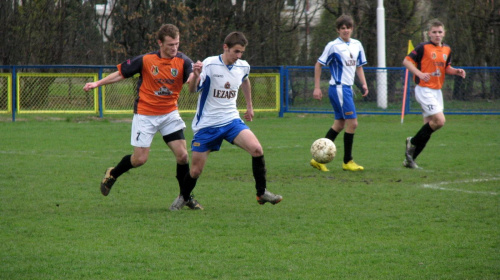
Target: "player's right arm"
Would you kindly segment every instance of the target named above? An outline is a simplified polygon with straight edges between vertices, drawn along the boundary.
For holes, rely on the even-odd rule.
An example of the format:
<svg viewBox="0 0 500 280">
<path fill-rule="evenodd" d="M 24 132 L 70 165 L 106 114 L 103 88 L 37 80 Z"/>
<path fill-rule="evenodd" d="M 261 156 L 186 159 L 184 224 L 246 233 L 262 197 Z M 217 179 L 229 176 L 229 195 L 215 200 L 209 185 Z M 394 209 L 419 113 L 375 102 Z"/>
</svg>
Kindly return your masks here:
<svg viewBox="0 0 500 280">
<path fill-rule="evenodd" d="M 199 84 L 200 80 L 200 74 L 203 67 L 203 63 L 202 62 L 198 60 L 196 63 L 193 63 L 193 71 L 190 75 L 189 79 L 188 80 L 188 86 L 189 92 L 193 93 L 197 91 L 197 85 Z"/>
<path fill-rule="evenodd" d="M 115 71 L 117 72 L 114 72 L 102 79 L 98 81 L 89 83 L 86 83 L 83 89 L 84 91 L 88 91 L 97 87 L 102 86 L 108 84 L 114 83 L 122 80 L 125 79 L 119 72 L 120 71 Z"/>
<path fill-rule="evenodd" d="M 413 74 L 416 76 L 417 76 L 422 80 L 426 82 L 428 82 L 431 76 L 430 77 L 430 73 L 424 73 L 419 70 L 414 64 L 414 63 L 406 58 L 403 61 L 403 65 Z"/>
<path fill-rule="evenodd" d="M 321 63 L 317 62 L 316 62 L 315 66 L 314 75 L 314 85 L 315 85 L 313 93 L 313 98 L 320 100 L 322 99 L 322 92 L 320 86 L 320 81 L 322 70 L 323 65 Z"/>
</svg>

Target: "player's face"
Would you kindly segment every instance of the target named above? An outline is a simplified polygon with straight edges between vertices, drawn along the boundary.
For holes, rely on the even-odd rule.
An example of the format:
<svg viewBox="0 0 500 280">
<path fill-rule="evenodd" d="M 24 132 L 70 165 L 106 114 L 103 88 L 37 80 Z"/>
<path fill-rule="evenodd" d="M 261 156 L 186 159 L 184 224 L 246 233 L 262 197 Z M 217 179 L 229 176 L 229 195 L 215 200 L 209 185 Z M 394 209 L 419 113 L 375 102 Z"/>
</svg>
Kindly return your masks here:
<svg viewBox="0 0 500 280">
<path fill-rule="evenodd" d="M 339 35 L 343 41 L 348 42 L 350 40 L 351 36 L 353 30 L 351 26 L 349 29 L 346 25 L 342 25 L 339 30 L 338 28 L 337 31 L 339 34 Z"/>
<path fill-rule="evenodd" d="M 442 43 L 442 41 L 445 35 L 445 31 L 443 27 L 444 26 L 434 26 L 428 31 L 428 35 L 430 39 L 431 42 L 437 45 L 441 45 Z"/>
<path fill-rule="evenodd" d="M 245 47 L 238 44 L 237 44 L 230 48 L 227 47 L 227 45 L 224 45 L 224 52 L 226 61 L 224 62 L 227 63 L 229 65 L 231 65 L 235 63 L 239 58 L 240 60 L 245 50 Z"/>
<path fill-rule="evenodd" d="M 177 54 L 179 46 L 179 37 L 178 35 L 175 39 L 169 36 L 165 36 L 163 42 L 159 40 L 158 39 L 158 43 L 160 47 L 161 56 L 167 58 L 175 57 Z"/>
</svg>

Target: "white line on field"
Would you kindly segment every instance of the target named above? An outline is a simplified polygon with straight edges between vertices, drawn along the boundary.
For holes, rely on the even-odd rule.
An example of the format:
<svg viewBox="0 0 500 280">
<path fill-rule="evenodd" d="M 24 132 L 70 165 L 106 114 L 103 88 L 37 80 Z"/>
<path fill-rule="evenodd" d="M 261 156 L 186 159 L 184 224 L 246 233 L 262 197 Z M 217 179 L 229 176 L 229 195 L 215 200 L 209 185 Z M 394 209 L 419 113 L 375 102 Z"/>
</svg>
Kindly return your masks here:
<svg viewBox="0 0 500 280">
<path fill-rule="evenodd" d="M 422 187 L 425 188 L 435 189 L 439 190 L 454 191 L 467 193 L 476 194 L 498 195 L 500 194 L 497 192 L 474 191 L 465 190 L 461 189 L 451 188 L 442 187 L 443 185 L 456 184 L 472 184 L 480 182 L 498 181 L 500 178 L 493 177 L 495 178 L 478 179 L 464 180 L 460 181 L 448 182 L 442 182 L 434 184 L 423 184 Z"/>
</svg>

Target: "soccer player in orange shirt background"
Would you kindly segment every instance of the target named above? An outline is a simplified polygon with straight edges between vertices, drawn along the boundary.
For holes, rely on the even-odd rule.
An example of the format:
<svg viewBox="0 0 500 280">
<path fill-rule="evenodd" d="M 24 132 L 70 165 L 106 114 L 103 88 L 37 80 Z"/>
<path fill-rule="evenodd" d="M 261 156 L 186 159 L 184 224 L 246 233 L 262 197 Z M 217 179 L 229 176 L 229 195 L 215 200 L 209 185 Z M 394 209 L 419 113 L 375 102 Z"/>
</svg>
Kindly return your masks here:
<svg viewBox="0 0 500 280">
<path fill-rule="evenodd" d="M 452 75 L 457 75 L 463 78 L 466 78 L 466 73 L 463 69 L 453 68 L 451 65 L 451 48 L 442 42 L 445 35 L 445 28 L 442 22 L 436 20 L 429 23 L 428 35 L 431 41 L 420 44 L 404 58 L 403 65 L 413 74 L 416 85 L 415 90 L 415 98 L 422 108 L 423 114 L 424 124 L 414 137 L 408 137 L 406 140 L 405 159 L 403 165 L 408 168 L 419 168 L 415 161 L 417 157 L 423 150 L 433 133 L 444 126 L 445 122 L 443 98 L 441 89 L 445 79 L 445 74 Z"/>
</svg>

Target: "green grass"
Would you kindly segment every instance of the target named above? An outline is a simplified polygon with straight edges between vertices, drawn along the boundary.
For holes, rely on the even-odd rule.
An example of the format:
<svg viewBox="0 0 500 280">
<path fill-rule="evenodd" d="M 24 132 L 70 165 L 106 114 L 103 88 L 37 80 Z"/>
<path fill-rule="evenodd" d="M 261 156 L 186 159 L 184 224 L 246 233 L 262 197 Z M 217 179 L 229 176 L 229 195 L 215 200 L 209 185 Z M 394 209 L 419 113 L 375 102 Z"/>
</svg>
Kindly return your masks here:
<svg viewBox="0 0 500 280">
<path fill-rule="evenodd" d="M 402 167 L 404 140 L 422 126 L 421 116 L 408 115 L 401 126 L 399 116 L 360 116 L 354 146 L 354 160 L 365 167 L 365 171 L 357 173 L 341 171 L 343 151 L 342 133 L 337 140 L 338 155 L 329 166 L 330 172 L 321 173 L 309 166 L 309 147 L 314 140 L 324 136 L 332 122 L 332 116 L 288 114 L 279 119 L 273 114 L 262 114 L 249 125 L 263 144 L 267 165 L 269 190 L 284 195 L 281 204 L 260 206 L 256 203 L 250 156 L 225 142 L 220 152 L 212 153 L 194 192 L 206 210 L 169 212 L 168 207 L 178 193 L 173 156 L 159 136 L 154 139 L 148 163 L 121 176 L 107 198 L 100 194 L 98 185 L 106 168 L 114 165 L 130 151 L 130 116 L 112 116 L 101 120 L 84 116 L 56 117 L 18 116 L 15 124 L 6 116 L 0 126 L 0 279 L 500 279 L 500 116 L 447 116 L 447 126 L 435 134 L 418 160 L 421 170 L 410 170 Z M 189 142 L 193 137 L 189 127 L 185 133 Z M 192 115 L 185 115 L 186 122 L 190 125 Z"/>
</svg>

